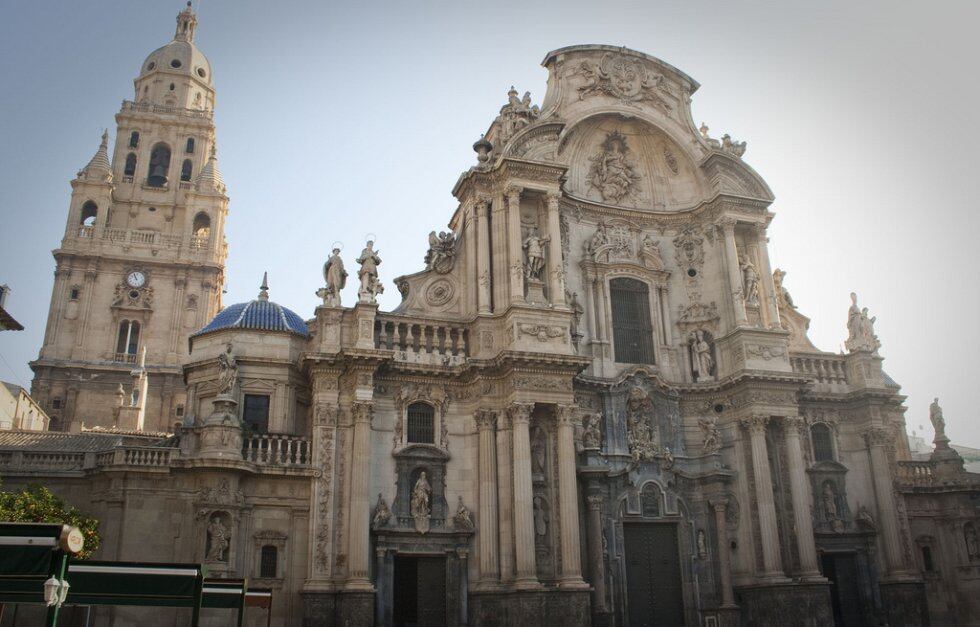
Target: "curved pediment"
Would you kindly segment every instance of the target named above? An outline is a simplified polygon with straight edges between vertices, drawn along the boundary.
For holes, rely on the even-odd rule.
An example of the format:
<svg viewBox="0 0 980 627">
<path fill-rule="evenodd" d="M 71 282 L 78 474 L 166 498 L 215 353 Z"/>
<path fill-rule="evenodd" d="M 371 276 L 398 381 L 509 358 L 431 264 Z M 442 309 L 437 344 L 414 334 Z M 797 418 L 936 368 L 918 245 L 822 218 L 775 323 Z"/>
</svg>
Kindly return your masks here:
<svg viewBox="0 0 980 627">
<path fill-rule="evenodd" d="M 761 177 L 749 166 L 739 159 L 724 153 L 715 151 L 703 161 L 701 168 L 709 182 L 710 187 L 714 194 L 724 194 L 759 199 L 770 202 L 775 198 L 772 191 Z"/>
</svg>

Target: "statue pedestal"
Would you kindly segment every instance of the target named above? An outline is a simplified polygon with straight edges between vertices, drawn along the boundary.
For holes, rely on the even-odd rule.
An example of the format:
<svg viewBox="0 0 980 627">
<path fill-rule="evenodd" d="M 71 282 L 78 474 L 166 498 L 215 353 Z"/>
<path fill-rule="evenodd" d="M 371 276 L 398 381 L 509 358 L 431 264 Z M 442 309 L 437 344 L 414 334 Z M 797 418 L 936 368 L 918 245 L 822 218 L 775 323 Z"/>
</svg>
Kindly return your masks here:
<svg viewBox="0 0 980 627">
<path fill-rule="evenodd" d="M 526 300 L 530 304 L 546 305 L 547 301 L 544 294 L 544 284 L 540 279 L 530 278 L 527 281 L 527 293 Z"/>
<path fill-rule="evenodd" d="M 237 413 L 237 401 L 222 393 L 213 402 L 213 410 L 206 420 L 200 431 L 200 457 L 214 459 L 242 459 L 243 434 L 241 426 Z"/>
</svg>

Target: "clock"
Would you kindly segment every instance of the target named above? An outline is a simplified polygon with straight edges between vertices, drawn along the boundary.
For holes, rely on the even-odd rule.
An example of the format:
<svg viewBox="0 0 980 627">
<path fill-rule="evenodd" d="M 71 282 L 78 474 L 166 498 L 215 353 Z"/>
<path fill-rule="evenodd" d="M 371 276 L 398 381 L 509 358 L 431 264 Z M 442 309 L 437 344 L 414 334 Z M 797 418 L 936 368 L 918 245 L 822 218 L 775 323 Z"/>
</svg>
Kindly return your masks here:
<svg viewBox="0 0 980 627">
<path fill-rule="evenodd" d="M 127 285 L 133 288 L 139 288 L 143 286 L 146 282 L 146 275 L 141 271 L 131 271 L 126 277 L 126 281 Z"/>
</svg>

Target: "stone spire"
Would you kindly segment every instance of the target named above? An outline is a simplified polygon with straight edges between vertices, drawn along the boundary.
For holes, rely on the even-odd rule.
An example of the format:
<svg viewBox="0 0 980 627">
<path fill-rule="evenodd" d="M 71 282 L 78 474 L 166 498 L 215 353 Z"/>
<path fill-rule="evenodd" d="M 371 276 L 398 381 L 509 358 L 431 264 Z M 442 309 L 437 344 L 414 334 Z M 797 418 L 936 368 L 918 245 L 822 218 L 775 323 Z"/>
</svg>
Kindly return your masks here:
<svg viewBox="0 0 980 627">
<path fill-rule="evenodd" d="M 77 177 L 82 180 L 105 182 L 111 181 L 112 175 L 111 166 L 108 155 L 108 134 L 107 130 L 102 133 L 102 139 L 99 148 L 87 165 L 78 172 Z"/>
<path fill-rule="evenodd" d="M 216 145 L 212 147 L 212 151 L 206 164 L 197 177 L 196 184 L 197 191 L 202 192 L 213 192 L 221 194 L 225 193 L 226 187 L 218 167 L 217 158 L 217 150 Z"/>
<path fill-rule="evenodd" d="M 267 271 L 264 273 L 262 283 L 260 287 L 260 292 L 257 298 L 258 300 L 267 301 L 269 300 L 267 275 Z"/>
<path fill-rule="evenodd" d="M 193 42 L 194 33 L 196 29 L 197 23 L 196 15 L 192 8 L 192 2 L 188 0 L 186 4 L 186 8 L 179 13 L 177 17 L 177 25 L 174 37 L 175 40 Z"/>
</svg>

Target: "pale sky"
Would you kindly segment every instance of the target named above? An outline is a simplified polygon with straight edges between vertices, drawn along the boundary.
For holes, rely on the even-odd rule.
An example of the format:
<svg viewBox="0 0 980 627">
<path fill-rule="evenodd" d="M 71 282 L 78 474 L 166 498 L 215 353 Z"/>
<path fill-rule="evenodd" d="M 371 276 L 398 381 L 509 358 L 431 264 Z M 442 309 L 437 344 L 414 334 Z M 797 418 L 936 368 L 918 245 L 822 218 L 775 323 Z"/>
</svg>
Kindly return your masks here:
<svg viewBox="0 0 980 627">
<path fill-rule="evenodd" d="M 471 146 L 492 120 L 512 84 L 541 102 L 547 73 L 538 64 L 550 49 L 585 43 L 623 45 L 659 57 L 689 74 L 703 85 L 693 98 L 694 120 L 749 144 L 744 159 L 769 183 L 775 195 L 770 254 L 801 312 L 812 318 L 810 337 L 821 350 L 841 350 L 850 290 L 876 315 L 884 367 L 908 395 L 907 425 L 933 439 L 927 404 L 939 395 L 953 442 L 980 447 L 980 428 L 967 375 L 980 351 L 978 253 L 980 176 L 973 156 L 980 144 L 979 3 L 974 1 L 676 2 L 354 2 L 202 0 L 196 42 L 213 64 L 220 163 L 230 198 L 226 304 L 252 299 L 267 269 L 273 299 L 308 318 L 313 314 L 323 261 L 333 240 L 344 242 L 349 266 L 369 233 L 375 233 L 382 258 L 383 310 L 396 307 L 399 296 L 390 279 L 421 269 L 429 230 L 444 228 L 456 204 L 450 192 L 459 174 L 476 162 Z M 38 1 L 6 4 L 0 26 L 0 217 L 0 281 L 14 288 L 6 307 L 28 330 L 0 334 L 0 378 L 30 387 L 28 363 L 40 348 L 53 278 L 52 250 L 62 237 L 70 192 L 69 181 L 93 154 L 123 99 L 132 98 L 132 83 L 145 56 L 171 39 L 180 0 Z"/>
</svg>

